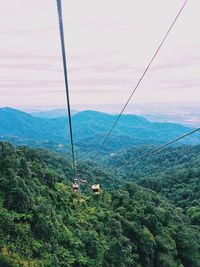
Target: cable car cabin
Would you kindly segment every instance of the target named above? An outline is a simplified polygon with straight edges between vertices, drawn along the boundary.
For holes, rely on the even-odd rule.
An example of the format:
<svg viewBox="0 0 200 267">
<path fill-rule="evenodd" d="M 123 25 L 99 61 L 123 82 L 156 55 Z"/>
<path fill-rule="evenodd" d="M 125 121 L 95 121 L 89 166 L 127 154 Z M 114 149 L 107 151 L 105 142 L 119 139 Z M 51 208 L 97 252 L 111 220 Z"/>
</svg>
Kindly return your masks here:
<svg viewBox="0 0 200 267">
<path fill-rule="evenodd" d="M 87 180 L 85 179 L 81 179 L 80 181 L 82 184 L 86 184 L 87 182 Z"/>
<path fill-rule="evenodd" d="M 77 192 L 79 188 L 79 185 L 77 183 L 73 183 L 72 186 L 72 190 L 73 192 Z"/>
<path fill-rule="evenodd" d="M 95 195 L 100 194 L 100 184 L 96 184 L 92 185 L 92 190 Z"/>
</svg>

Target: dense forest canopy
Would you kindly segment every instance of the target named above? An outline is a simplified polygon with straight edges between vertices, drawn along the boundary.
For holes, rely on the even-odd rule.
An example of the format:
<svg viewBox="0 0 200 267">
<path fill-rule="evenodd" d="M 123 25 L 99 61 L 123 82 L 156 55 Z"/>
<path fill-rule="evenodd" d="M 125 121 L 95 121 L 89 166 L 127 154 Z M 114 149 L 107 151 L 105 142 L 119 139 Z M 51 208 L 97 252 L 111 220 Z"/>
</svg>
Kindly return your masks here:
<svg viewBox="0 0 200 267">
<path fill-rule="evenodd" d="M 170 202 L 183 209 L 183 212 L 191 218 L 193 224 L 200 226 L 200 145 L 188 146 L 170 147 L 143 159 L 136 161 L 137 157 L 152 149 L 152 147 L 145 146 L 139 146 L 125 151 L 116 155 L 102 160 L 103 165 L 115 169 L 119 176 L 121 175 L 125 180 L 134 181 L 143 186 L 153 190 L 167 198 Z M 129 164 L 130 159 L 132 159 L 131 163 Z"/>
<path fill-rule="evenodd" d="M 88 181 L 79 204 L 77 195 L 71 192 L 70 185 L 72 178 L 72 170 L 70 161 L 56 154 L 41 150 L 22 147 L 14 147 L 8 143 L 0 143 L 0 265 L 6 266 L 109 266 L 164 267 L 200 267 L 200 232 L 198 226 L 192 225 L 187 214 L 183 214 L 183 210 L 171 204 L 165 199 L 151 190 L 143 188 L 133 183 L 126 183 L 119 189 L 109 192 L 105 189 L 114 184 L 116 177 L 104 171 L 96 165 L 80 163 L 78 169 L 82 176 L 87 176 Z M 89 185 L 94 182 L 96 178 L 100 179 L 103 189 L 100 195 L 94 196 L 90 193 Z"/>
</svg>

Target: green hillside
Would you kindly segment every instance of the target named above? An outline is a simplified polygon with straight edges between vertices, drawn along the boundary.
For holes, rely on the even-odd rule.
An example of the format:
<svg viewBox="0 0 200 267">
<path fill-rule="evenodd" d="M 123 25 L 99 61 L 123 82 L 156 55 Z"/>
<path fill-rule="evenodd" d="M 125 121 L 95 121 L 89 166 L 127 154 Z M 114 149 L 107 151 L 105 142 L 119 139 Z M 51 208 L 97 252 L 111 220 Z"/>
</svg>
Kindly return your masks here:
<svg viewBox="0 0 200 267">
<path fill-rule="evenodd" d="M 191 219 L 192 223 L 200 226 L 200 145 L 195 146 L 187 146 L 171 147 L 161 151 L 149 157 L 137 161 L 136 158 L 151 150 L 152 147 L 145 146 L 140 146 L 124 151 L 116 156 L 108 157 L 103 161 L 103 165 L 115 170 L 119 174 L 127 180 L 132 181 L 136 181 L 141 185 L 157 192 L 161 195 L 167 197 L 170 202 L 183 209 L 184 213 L 188 215 Z M 129 164 L 130 158 L 132 163 Z"/>
<path fill-rule="evenodd" d="M 89 187 L 85 189 L 80 203 L 78 203 L 77 196 L 70 191 L 69 182 L 72 177 L 71 162 L 67 159 L 61 158 L 61 156 L 44 151 L 25 148 L 15 148 L 7 143 L 0 143 L 0 266 L 101 266 L 126 267 L 130 266 L 145 267 L 196 267 L 200 266 L 200 233 L 198 229 L 191 225 L 188 217 L 184 215 L 181 210 L 177 209 L 152 191 L 144 189 L 134 184 L 126 184 L 123 189 L 114 190 L 110 193 L 105 189 L 115 182 L 116 177 L 109 175 L 94 165 L 79 163 L 79 173 L 88 178 L 89 184 L 95 181 L 93 177 L 99 177 L 104 191 L 98 196 L 92 196 Z"/>
</svg>

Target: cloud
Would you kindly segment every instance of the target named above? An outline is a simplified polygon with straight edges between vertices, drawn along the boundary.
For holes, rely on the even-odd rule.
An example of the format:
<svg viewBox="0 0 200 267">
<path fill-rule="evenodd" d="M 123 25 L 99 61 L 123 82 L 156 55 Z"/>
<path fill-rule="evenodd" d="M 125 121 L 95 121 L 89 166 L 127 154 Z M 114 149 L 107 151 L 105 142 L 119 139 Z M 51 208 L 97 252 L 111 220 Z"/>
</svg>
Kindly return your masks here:
<svg viewBox="0 0 200 267">
<path fill-rule="evenodd" d="M 55 72 L 53 71 L 59 72 L 57 71 L 62 71 L 61 67 L 60 69 L 54 69 L 56 68 L 49 64 L 40 63 L 36 64 L 38 63 L 18 63 L 16 64 L 0 64 L 0 69 L 10 69 L 25 70 L 30 69 L 28 70 L 45 71 L 51 71 Z"/>
<path fill-rule="evenodd" d="M 122 103 L 128 97 L 142 74 L 157 45 L 180 7 L 180 0 L 156 1 L 127 0 L 124 6 L 124 1 L 106 0 L 99 1 L 91 0 L 78 0 L 74 1 L 63 1 L 63 10 L 70 90 L 72 94 L 73 104 L 86 102 L 97 103 Z M 46 103 L 62 102 L 64 91 L 63 68 L 62 63 L 56 6 L 56 2 L 47 0 L 40 1 L 30 0 L 14 0 L 10 1 L 3 1 L 1 5 L 0 28 L 2 35 L 0 46 L 0 104 L 5 105 L 13 93 L 21 95 L 14 98 L 12 103 L 22 101 L 38 105 L 38 98 L 44 97 L 45 101 L 39 100 Z M 170 102 L 172 93 L 177 97 L 182 91 L 182 96 L 185 100 L 196 101 L 199 97 L 198 87 L 200 83 L 199 79 L 200 59 L 200 35 L 194 30 L 200 22 L 199 11 L 200 1 L 191 1 L 184 11 L 179 20 L 137 91 L 134 101 L 158 102 L 164 99 Z"/>
<path fill-rule="evenodd" d="M 21 81 L 17 80 L 18 81 L 13 80 L 13 81 L 4 82 L 0 82 L 1 93 L 2 91 L 3 93 L 3 89 L 16 89 L 14 88 L 21 89 L 26 89 L 30 91 L 29 89 L 34 89 L 33 91 L 38 89 L 41 90 L 41 88 L 47 88 L 51 87 L 55 88 L 55 86 L 63 85 L 64 84 L 63 81 L 51 80 L 50 82 L 49 80 L 45 81 L 36 81 L 30 80 L 32 81 L 20 80 Z"/>
</svg>

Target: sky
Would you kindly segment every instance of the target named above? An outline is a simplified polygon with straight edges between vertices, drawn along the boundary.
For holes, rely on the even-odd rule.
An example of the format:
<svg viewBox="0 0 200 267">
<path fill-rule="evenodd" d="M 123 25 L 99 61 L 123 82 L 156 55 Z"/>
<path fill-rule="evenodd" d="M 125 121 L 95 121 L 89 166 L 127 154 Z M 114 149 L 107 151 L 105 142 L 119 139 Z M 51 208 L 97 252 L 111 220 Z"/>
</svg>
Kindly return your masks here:
<svg viewBox="0 0 200 267">
<path fill-rule="evenodd" d="M 180 0 L 83 0 L 63 0 L 63 12 L 66 44 L 70 95 L 72 109 L 86 109 L 91 107 L 104 110 L 115 105 L 119 110 L 127 99 L 179 10 L 184 1 Z M 59 108 L 65 107 L 65 93 L 56 7 L 56 0 L 19 0 L 5 1 L 1 0 L 0 19 L 0 107 L 10 106 L 27 110 Z M 200 0 L 189 0 L 184 10 L 159 54 L 137 91 L 129 106 L 138 105 L 145 107 L 154 105 L 169 106 L 198 105 L 200 97 L 200 36 L 199 32 L 200 18 L 199 14 L 200 6 Z"/>
</svg>

